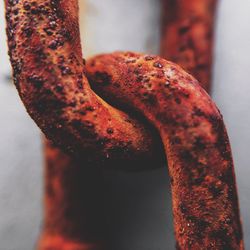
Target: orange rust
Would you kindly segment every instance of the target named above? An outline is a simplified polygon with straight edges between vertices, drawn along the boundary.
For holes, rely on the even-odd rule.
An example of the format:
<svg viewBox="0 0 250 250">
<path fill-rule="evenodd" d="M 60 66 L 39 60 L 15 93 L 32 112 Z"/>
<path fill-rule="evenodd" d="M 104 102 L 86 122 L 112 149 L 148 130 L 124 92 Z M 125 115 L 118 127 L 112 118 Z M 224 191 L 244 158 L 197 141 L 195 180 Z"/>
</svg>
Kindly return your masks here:
<svg viewBox="0 0 250 250">
<path fill-rule="evenodd" d="M 176 63 L 181 66 L 191 74 L 196 77 L 202 86 L 209 92 L 211 83 L 211 71 L 213 47 L 214 19 L 218 0 L 162 0 L 162 31 L 161 52 L 161 56 Z"/>
<path fill-rule="evenodd" d="M 146 55 L 129 52 L 116 52 L 118 53 L 106 54 L 97 56 L 87 62 L 87 75 L 94 90 L 107 100 L 121 109 L 139 113 L 155 126 L 161 136 L 165 149 L 171 181 L 173 214 L 174 214 L 174 226 L 178 249 L 189 250 L 212 249 L 243 249 L 242 231 L 240 219 L 237 193 L 232 156 L 228 137 L 221 114 L 207 93 L 192 76 L 187 73 L 180 67 L 157 56 Z M 109 75 L 108 79 L 102 79 L 99 75 Z"/>
<path fill-rule="evenodd" d="M 47 250 L 101 250 L 104 248 L 100 248 L 100 246 L 96 244 L 91 244 L 85 243 L 87 244 L 80 243 L 76 241 L 69 241 L 67 238 L 67 241 L 64 237 L 58 236 L 44 235 L 40 242 L 38 246 L 38 249 Z"/>
<path fill-rule="evenodd" d="M 159 140 L 155 139 L 150 126 L 154 127 L 159 133 L 164 144 L 172 180 L 173 204 L 176 237 L 179 249 L 243 249 L 243 245 L 236 188 L 230 147 L 222 119 L 217 109 L 209 97 L 193 78 L 176 65 L 154 56 L 145 56 L 134 53 L 118 53 L 96 57 L 88 63 L 87 72 L 95 89 L 119 109 L 115 109 L 95 94 L 90 87 L 85 74 L 86 68 L 82 59 L 77 16 L 77 1 L 55 0 L 37 1 L 19 0 L 5 0 L 9 52 L 14 74 L 14 81 L 28 112 L 49 139 L 66 152 L 75 155 L 70 160 L 67 155 L 62 164 L 53 163 L 54 160 L 64 159 L 62 152 L 58 151 L 58 157 L 54 155 L 54 149 L 47 148 L 46 212 L 43 235 L 39 244 L 40 249 L 60 249 L 65 250 L 78 247 L 82 250 L 88 247 L 95 249 L 103 248 L 102 237 L 91 219 L 90 203 L 79 197 L 83 194 L 88 195 L 88 189 L 81 186 L 87 184 L 89 175 L 96 167 L 104 166 L 108 159 L 125 160 L 138 158 L 149 159 L 156 156 L 157 149 L 161 148 Z M 119 110 L 121 108 L 132 114 L 130 116 Z"/>
<path fill-rule="evenodd" d="M 110 106 L 92 91 L 84 74 L 85 66 L 82 57 L 79 33 L 77 1 L 41 0 L 32 1 L 22 0 L 5 0 L 9 52 L 13 70 L 14 81 L 22 100 L 31 116 L 47 137 L 66 151 L 76 155 L 85 155 L 87 159 L 123 158 L 146 156 L 151 156 L 157 143 L 150 130 L 145 124 Z"/>
<path fill-rule="evenodd" d="M 53 249 L 57 241 L 51 239 L 59 237 L 64 238 L 63 244 L 77 242 L 82 245 L 95 244 L 99 245 L 99 236 L 94 237 L 96 233 L 90 220 L 86 225 L 84 219 L 89 216 L 92 209 L 87 209 L 90 205 L 87 200 L 80 198 L 86 195 L 86 190 L 75 190 L 76 186 L 74 182 L 75 177 L 82 178 L 82 183 L 90 173 L 86 173 L 86 168 L 105 167 L 126 168 L 131 167 L 144 167 L 154 158 L 157 166 L 157 161 L 160 157 L 160 151 L 159 141 L 147 124 L 126 114 L 112 107 L 94 93 L 89 86 L 85 73 L 85 63 L 82 58 L 79 33 L 77 1 L 41 0 L 5 0 L 7 31 L 9 53 L 13 71 L 13 79 L 23 103 L 30 115 L 48 138 L 70 156 L 49 147 L 46 152 L 61 156 L 47 162 L 47 175 L 54 167 L 57 176 L 46 178 L 47 185 L 45 202 L 46 210 L 42 240 L 40 242 L 40 249 L 47 249 L 47 243 L 51 242 Z M 129 160 L 138 159 L 137 164 L 128 164 Z M 53 190 L 55 196 L 50 196 L 47 190 Z M 57 158 L 62 158 L 65 162 L 60 162 Z M 73 179 L 67 178 L 69 173 Z M 87 204 L 81 204 L 85 200 Z M 42 243 L 46 241 L 46 246 Z"/>
</svg>

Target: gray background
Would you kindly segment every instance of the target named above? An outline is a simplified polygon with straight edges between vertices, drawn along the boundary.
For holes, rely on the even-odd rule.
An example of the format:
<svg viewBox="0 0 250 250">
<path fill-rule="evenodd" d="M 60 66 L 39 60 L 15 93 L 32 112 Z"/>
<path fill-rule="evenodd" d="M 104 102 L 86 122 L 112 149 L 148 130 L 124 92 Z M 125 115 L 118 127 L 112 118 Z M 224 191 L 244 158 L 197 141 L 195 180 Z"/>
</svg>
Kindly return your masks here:
<svg viewBox="0 0 250 250">
<path fill-rule="evenodd" d="M 1 39 L 0 48 L 0 181 L 0 250 L 28 250 L 33 249 L 39 232 L 42 219 L 42 177 L 43 173 L 42 160 L 42 149 L 39 130 L 27 115 L 19 99 L 16 91 L 8 78 L 10 70 L 5 42 L 3 1 L 0 1 L 0 35 Z M 250 0 L 221 0 L 219 6 L 216 33 L 213 97 L 223 113 L 231 141 L 235 163 L 240 199 L 241 210 L 244 226 L 246 249 L 250 249 L 250 202 L 248 198 L 250 191 L 249 147 L 250 143 L 250 100 L 249 96 L 250 86 L 249 72 L 250 64 Z M 114 236 L 114 250 L 149 250 L 174 249 L 170 208 L 169 186 L 166 169 L 143 173 L 131 174 L 109 172 L 105 173 L 105 188 L 110 206 L 113 209 L 110 228 Z M 157 53 L 159 41 L 159 14 L 160 8 L 157 0 L 86 0 L 85 9 L 86 14 L 81 16 L 82 32 L 85 56 L 116 50 L 131 50 Z"/>
</svg>

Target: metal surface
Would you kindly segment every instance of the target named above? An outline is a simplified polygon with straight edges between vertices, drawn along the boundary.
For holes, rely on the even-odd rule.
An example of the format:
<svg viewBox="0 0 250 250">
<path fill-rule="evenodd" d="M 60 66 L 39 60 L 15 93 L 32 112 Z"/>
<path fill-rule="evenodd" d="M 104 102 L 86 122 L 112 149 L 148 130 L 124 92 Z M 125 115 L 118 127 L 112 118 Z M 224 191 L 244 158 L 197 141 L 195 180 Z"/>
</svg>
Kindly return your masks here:
<svg viewBox="0 0 250 250">
<path fill-rule="evenodd" d="M 8 82 L 7 76 L 10 70 L 7 55 L 6 42 L 0 42 L 0 51 L 0 149 L 0 250 L 30 250 L 34 247 L 42 218 L 42 155 L 39 131 L 26 113 L 12 84 Z M 250 184 L 248 180 L 250 175 L 248 155 L 250 139 L 250 102 L 249 98 L 250 82 L 248 71 L 250 64 L 250 18 L 249 14 L 250 4 L 248 0 L 235 1 L 231 0 L 222 0 L 219 9 L 216 39 L 213 95 L 223 114 L 229 131 L 234 157 L 240 197 L 240 201 L 245 237 L 246 249 L 250 249 L 250 220 L 249 207 Z M 109 230 L 114 239 L 114 250 L 151 250 L 174 249 L 174 243 L 170 218 L 170 201 L 166 169 L 151 172 L 131 174 L 126 173 L 107 172 L 105 176 L 106 190 L 106 204 L 110 209 L 110 213 L 106 215 L 110 222 Z M 81 18 L 83 39 L 85 56 L 116 50 L 125 50 L 144 51 L 157 53 L 159 42 L 159 3 L 154 0 L 86 0 L 85 10 L 87 14 Z M 0 39 L 5 40 L 3 9 L 3 1 L 0 1 Z"/>
</svg>

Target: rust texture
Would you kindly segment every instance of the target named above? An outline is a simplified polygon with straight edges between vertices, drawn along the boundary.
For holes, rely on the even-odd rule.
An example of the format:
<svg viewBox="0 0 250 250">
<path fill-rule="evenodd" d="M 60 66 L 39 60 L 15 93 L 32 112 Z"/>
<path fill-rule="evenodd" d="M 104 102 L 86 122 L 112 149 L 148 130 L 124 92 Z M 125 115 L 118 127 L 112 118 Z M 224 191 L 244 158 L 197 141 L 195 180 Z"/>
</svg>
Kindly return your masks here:
<svg viewBox="0 0 250 250">
<path fill-rule="evenodd" d="M 162 57 L 174 62 L 181 66 L 190 73 L 195 76 L 202 86 L 209 92 L 211 83 L 211 71 L 213 48 L 213 39 L 215 14 L 218 0 L 162 0 L 162 30 L 161 53 Z"/>
<path fill-rule="evenodd" d="M 174 222 L 178 249 L 243 249 L 242 233 L 239 216 L 238 201 L 230 146 L 222 118 L 218 110 L 205 91 L 201 88 L 196 80 L 176 65 L 158 57 L 131 53 L 117 53 L 99 56 L 89 61 L 86 66 L 82 58 L 79 34 L 77 1 L 55 0 L 5 0 L 9 53 L 13 69 L 14 82 L 21 98 L 30 115 L 48 138 L 53 141 L 53 145 L 47 142 L 46 155 L 47 162 L 46 175 L 45 216 L 44 228 L 38 248 L 42 250 L 87 250 L 98 250 L 104 248 L 103 241 L 98 222 L 102 223 L 101 207 L 98 213 L 90 211 L 93 204 L 97 204 L 99 192 L 93 190 L 92 195 L 88 192 L 93 184 L 89 176 L 97 176 L 98 168 L 113 164 L 118 168 L 128 168 L 127 160 L 142 159 L 138 166 L 161 156 L 161 138 L 167 157 L 172 183 Z M 91 81 L 94 90 L 111 103 L 114 108 L 94 93 L 90 87 L 86 74 Z M 71 158 L 55 148 L 54 144 L 67 153 L 75 157 Z"/>
<path fill-rule="evenodd" d="M 198 249 L 243 249 L 242 231 L 240 219 L 234 169 L 230 145 L 221 114 L 207 93 L 194 78 L 178 66 L 157 56 L 150 56 L 129 52 L 118 52 L 115 53 L 97 56 L 87 62 L 87 76 L 95 91 L 107 100 L 122 109 L 140 113 L 156 127 L 162 139 L 166 153 L 171 181 L 173 213 L 174 217 L 174 226 L 178 249 Z M 109 80 L 100 78 L 100 74 L 109 76 Z"/>
<path fill-rule="evenodd" d="M 54 192 L 54 196 L 50 196 L 46 189 L 46 214 L 43 229 L 43 234 L 39 243 L 39 249 L 57 249 L 64 250 L 72 249 L 91 250 L 100 248 L 98 236 L 95 246 L 94 240 L 84 237 L 87 230 L 94 231 L 89 225 L 89 220 L 85 227 L 84 218 L 90 216 L 86 197 L 86 190 L 80 189 L 76 192 L 77 184 L 73 181 L 78 175 L 84 183 L 86 178 L 84 169 L 88 166 L 96 167 L 96 165 L 104 167 L 114 166 L 114 168 L 145 167 L 152 156 L 158 161 L 159 143 L 149 127 L 140 121 L 110 106 L 92 91 L 85 76 L 85 63 L 82 57 L 79 34 L 77 1 L 41 0 L 34 1 L 22 0 L 5 0 L 7 31 L 9 53 L 13 71 L 13 79 L 22 100 L 28 112 L 49 140 L 73 157 L 71 158 L 51 147 L 47 148 L 47 155 L 49 151 L 55 156 L 54 160 L 47 156 L 47 186 Z M 139 159 L 138 164 L 130 164 L 124 165 L 124 159 Z M 53 178 L 50 174 L 54 168 L 57 177 Z M 84 203 L 86 207 L 80 216 L 80 209 L 84 208 Z M 94 227 L 95 221 L 92 215 L 92 222 Z M 57 188 L 53 189 L 55 180 Z M 65 160 L 60 162 L 59 157 Z M 80 238 L 79 234 L 83 234 Z"/>
<path fill-rule="evenodd" d="M 151 155 L 156 145 L 150 130 L 143 124 L 124 113 L 112 107 L 96 95 L 90 88 L 84 73 L 85 67 L 82 56 L 79 33 L 77 1 L 55 0 L 38 0 L 34 1 L 20 0 L 5 0 L 9 53 L 13 70 L 14 82 L 19 92 L 20 96 L 30 115 L 49 139 L 72 154 L 84 155 L 88 158 L 98 159 L 127 157 Z"/>
</svg>

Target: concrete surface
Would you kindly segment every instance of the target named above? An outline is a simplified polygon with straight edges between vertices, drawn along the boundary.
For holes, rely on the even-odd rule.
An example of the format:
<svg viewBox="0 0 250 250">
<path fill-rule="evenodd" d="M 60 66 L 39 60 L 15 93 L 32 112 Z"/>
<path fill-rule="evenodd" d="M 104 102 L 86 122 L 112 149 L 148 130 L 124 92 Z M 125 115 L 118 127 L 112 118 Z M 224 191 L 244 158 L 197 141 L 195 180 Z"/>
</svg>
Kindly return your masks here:
<svg viewBox="0 0 250 250">
<path fill-rule="evenodd" d="M 0 36 L 2 41 L 0 47 L 0 156 L 0 250 L 32 250 L 38 236 L 42 218 L 42 155 L 39 130 L 27 115 L 13 87 L 7 77 L 10 71 L 5 40 L 3 9 L 3 1 L 0 1 Z M 218 15 L 215 56 L 213 97 L 223 113 L 227 126 L 233 150 L 240 197 L 240 202 L 244 228 L 246 249 L 250 249 L 250 199 L 250 184 L 249 180 L 250 170 L 248 157 L 250 141 L 250 100 L 249 96 L 250 82 L 248 71 L 250 64 L 250 14 L 250 0 L 221 0 Z M 170 210 L 169 186 L 166 169 L 151 172 L 132 174 L 109 172 L 105 174 L 107 201 L 110 211 L 110 230 L 113 234 L 114 239 L 113 250 L 169 250 L 174 249 L 174 243 Z M 101 52 L 106 52 L 116 50 L 131 50 L 157 53 L 159 41 L 158 15 L 160 8 L 157 0 L 86 0 L 85 10 L 87 14 L 81 17 L 83 42 L 86 48 L 83 53 L 88 56 Z"/>
</svg>

